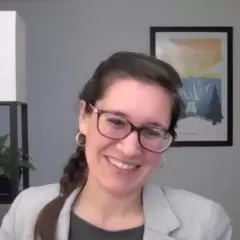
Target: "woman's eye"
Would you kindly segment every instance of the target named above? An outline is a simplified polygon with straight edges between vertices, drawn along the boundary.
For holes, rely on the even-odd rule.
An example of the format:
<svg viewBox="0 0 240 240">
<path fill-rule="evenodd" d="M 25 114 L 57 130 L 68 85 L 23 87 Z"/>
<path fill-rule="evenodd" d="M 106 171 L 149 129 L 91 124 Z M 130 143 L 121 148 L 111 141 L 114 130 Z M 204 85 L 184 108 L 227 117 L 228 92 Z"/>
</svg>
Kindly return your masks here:
<svg viewBox="0 0 240 240">
<path fill-rule="evenodd" d="M 161 136 L 160 132 L 152 130 L 148 130 L 148 134 L 154 136 Z"/>
<path fill-rule="evenodd" d="M 125 122 L 123 120 L 119 119 L 108 119 L 108 122 L 113 125 L 120 127 L 121 126 L 125 126 Z"/>
<path fill-rule="evenodd" d="M 143 129 L 145 130 L 143 131 L 145 136 L 158 137 L 162 137 L 163 135 L 164 134 L 160 131 L 158 131 L 153 129 L 145 128 L 147 129 Z"/>
</svg>

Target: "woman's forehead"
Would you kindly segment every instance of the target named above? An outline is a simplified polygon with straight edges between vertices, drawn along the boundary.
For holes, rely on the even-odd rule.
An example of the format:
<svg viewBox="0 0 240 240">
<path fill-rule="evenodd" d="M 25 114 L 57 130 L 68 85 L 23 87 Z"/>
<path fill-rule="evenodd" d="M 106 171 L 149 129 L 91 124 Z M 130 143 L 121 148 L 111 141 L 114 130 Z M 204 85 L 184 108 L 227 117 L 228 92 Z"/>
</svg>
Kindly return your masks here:
<svg viewBox="0 0 240 240">
<path fill-rule="evenodd" d="M 164 126 L 168 125 L 169 119 L 171 115 L 172 106 L 172 102 L 171 97 L 167 91 L 163 87 L 134 80 L 135 79 L 124 79 L 121 81 L 115 81 L 115 83 L 111 84 L 105 93 L 103 98 L 97 102 L 97 107 L 115 111 L 121 112 L 126 115 L 132 120 L 140 122 L 145 121 L 155 122 L 157 121 Z"/>
</svg>

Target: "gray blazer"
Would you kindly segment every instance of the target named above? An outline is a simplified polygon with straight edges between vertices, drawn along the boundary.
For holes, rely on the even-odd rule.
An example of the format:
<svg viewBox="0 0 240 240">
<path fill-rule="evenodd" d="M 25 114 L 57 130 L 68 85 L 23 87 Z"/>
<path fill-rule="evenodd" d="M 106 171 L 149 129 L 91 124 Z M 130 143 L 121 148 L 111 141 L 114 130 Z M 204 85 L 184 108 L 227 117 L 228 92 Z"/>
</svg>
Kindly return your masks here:
<svg viewBox="0 0 240 240">
<path fill-rule="evenodd" d="M 143 195 L 143 203 L 145 219 L 145 228 L 143 240 L 231 240 L 232 228 L 229 219 L 223 208 L 219 204 L 189 192 L 181 190 L 169 189 L 163 189 L 158 186 L 152 185 L 148 185 L 144 188 Z M 33 240 L 35 223 L 39 213 L 44 206 L 46 204 L 57 196 L 59 192 L 59 184 L 52 184 L 38 187 L 32 187 L 20 193 L 13 203 L 3 220 L 0 230 L 0 240 Z M 57 240 L 68 240 L 68 235 L 71 207 L 80 189 L 76 189 L 68 198 L 60 214 L 57 227 Z"/>
</svg>

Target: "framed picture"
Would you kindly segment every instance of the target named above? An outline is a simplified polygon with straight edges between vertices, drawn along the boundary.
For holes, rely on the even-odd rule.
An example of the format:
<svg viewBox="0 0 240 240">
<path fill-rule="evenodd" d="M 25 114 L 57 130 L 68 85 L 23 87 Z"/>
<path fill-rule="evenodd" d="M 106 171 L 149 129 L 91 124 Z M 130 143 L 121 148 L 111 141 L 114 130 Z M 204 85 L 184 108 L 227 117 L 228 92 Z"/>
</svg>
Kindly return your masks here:
<svg viewBox="0 0 240 240">
<path fill-rule="evenodd" d="M 183 86 L 178 90 L 181 97 L 181 116 L 177 128 L 177 139 L 172 146 L 232 146 L 233 142 L 233 45 L 233 27 L 150 27 L 150 53 L 160 59 L 172 65 L 177 71 L 181 78 Z"/>
</svg>

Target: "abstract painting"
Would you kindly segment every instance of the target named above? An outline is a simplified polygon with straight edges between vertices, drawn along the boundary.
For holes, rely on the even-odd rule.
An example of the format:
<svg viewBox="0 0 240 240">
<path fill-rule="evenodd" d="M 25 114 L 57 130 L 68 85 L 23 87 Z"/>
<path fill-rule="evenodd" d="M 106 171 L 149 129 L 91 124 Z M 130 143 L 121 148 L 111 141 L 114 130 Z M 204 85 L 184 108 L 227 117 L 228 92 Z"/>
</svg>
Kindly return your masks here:
<svg viewBox="0 0 240 240">
<path fill-rule="evenodd" d="M 172 65 L 177 71 L 181 78 L 183 86 L 178 90 L 181 98 L 181 115 L 176 129 L 177 133 L 177 138 L 173 145 L 178 146 L 232 146 L 232 111 L 233 107 L 232 86 L 233 79 L 232 72 L 233 63 L 232 58 L 232 27 L 150 27 L 150 54 Z"/>
</svg>

